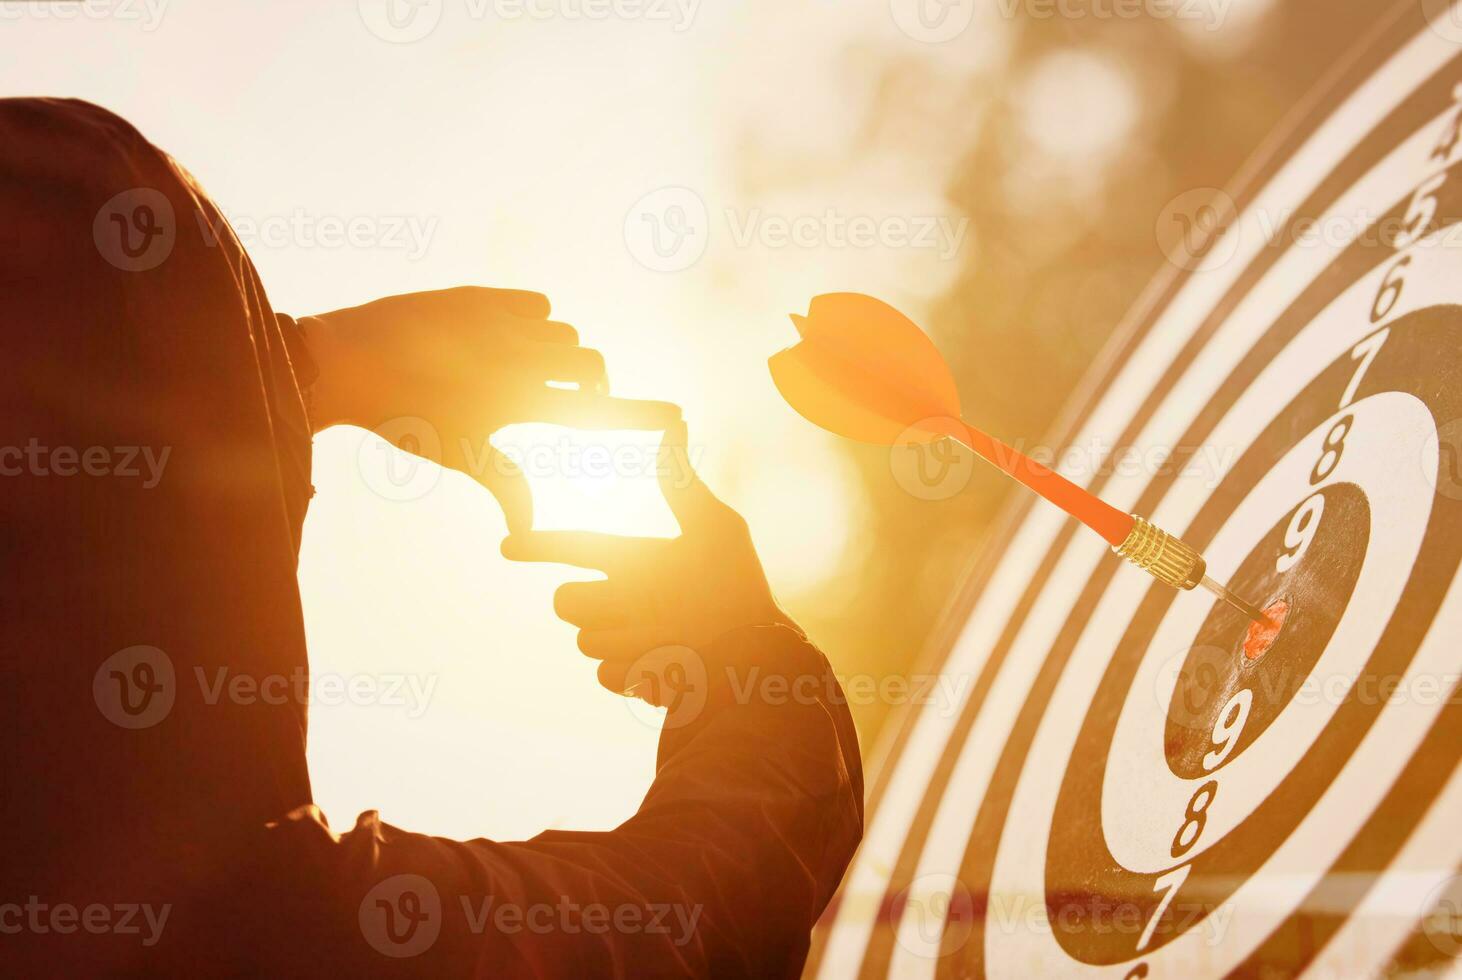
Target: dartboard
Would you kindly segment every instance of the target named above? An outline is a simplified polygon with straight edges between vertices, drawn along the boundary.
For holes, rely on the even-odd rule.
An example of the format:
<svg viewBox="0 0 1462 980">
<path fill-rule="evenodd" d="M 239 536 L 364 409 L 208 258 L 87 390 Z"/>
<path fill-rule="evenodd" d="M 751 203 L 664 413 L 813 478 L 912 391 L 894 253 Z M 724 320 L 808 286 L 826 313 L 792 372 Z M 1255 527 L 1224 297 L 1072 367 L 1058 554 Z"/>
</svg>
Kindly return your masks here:
<svg viewBox="0 0 1462 980">
<path fill-rule="evenodd" d="M 966 585 L 934 662 L 959 698 L 912 709 L 897 719 L 877 759 L 866 838 L 815 941 L 809 976 L 1038 977 L 1360 976 L 1453 968 L 1462 945 L 1462 703 L 1455 683 L 1462 664 L 1462 457 L 1462 12 L 1440 0 L 1394 9 L 1250 166 L 1235 192 L 1180 211 L 1202 243 L 1149 289 L 1060 436 L 1066 446 L 1110 444 L 1109 462 L 1081 481 L 1114 505 L 1149 518 L 1201 550 L 1214 577 L 1277 613 L 1265 637 L 1207 593 L 1173 591 L 1128 566 L 1054 508 L 1032 499 L 1012 504 L 992 552 Z"/>
</svg>

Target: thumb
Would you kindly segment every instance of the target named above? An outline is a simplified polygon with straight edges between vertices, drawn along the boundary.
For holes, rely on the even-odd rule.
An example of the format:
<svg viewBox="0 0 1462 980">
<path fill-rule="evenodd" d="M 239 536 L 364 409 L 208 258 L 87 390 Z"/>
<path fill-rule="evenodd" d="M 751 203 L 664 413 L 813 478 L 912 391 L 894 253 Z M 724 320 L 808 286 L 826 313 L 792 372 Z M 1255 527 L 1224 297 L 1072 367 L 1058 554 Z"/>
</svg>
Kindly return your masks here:
<svg viewBox="0 0 1462 980">
<path fill-rule="evenodd" d="M 688 435 L 685 422 L 680 420 L 666 428 L 657 459 L 657 472 L 662 494 L 683 532 L 690 528 L 701 524 L 726 507 L 705 485 L 693 468 L 687 446 Z"/>
<path fill-rule="evenodd" d="M 520 469 L 509 457 L 495 449 L 489 449 L 487 460 L 488 465 L 480 472 L 472 472 L 473 478 L 492 493 L 499 503 L 503 511 L 509 536 L 531 531 L 533 522 L 533 501 L 529 484 Z"/>
</svg>

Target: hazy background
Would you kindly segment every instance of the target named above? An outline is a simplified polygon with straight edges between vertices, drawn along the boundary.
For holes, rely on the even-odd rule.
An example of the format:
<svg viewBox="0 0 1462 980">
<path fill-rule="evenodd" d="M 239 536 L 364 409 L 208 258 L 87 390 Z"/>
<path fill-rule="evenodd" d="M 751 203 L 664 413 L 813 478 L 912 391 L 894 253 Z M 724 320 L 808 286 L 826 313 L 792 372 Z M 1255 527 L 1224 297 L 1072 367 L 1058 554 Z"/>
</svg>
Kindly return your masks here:
<svg viewBox="0 0 1462 980">
<path fill-rule="evenodd" d="M 882 681 L 908 671 L 978 550 L 1008 487 L 982 466 L 848 444 L 815 430 L 779 401 L 764 359 L 796 339 L 788 319 L 818 293 L 851 289 L 881 296 L 921 322 L 955 365 L 969 418 L 1011 443 L 1035 446 L 1142 286 L 1166 261 L 1156 233 L 1173 199 L 1225 183 L 1262 137 L 1382 9 L 1360 0 L 874 0 L 870 2 L 687 0 L 340 0 L 331 3 L 122 0 L 110 5 L 0 4 L 0 93 L 82 96 L 120 112 L 191 169 L 233 220 L 280 311 L 314 313 L 399 292 L 471 283 L 540 289 L 607 359 L 616 393 L 680 401 L 705 479 L 749 519 L 776 592 L 846 676 Z M 464 477 L 410 465 L 376 438 L 342 427 L 316 440 L 316 488 L 300 568 L 314 674 L 373 683 L 376 693 L 312 706 L 310 757 L 318 801 L 337 824 L 370 806 L 415 831 L 515 839 L 551 827 L 609 828 L 634 810 L 652 774 L 657 717 L 599 689 L 569 627 L 551 617 L 551 590 L 578 572 L 507 564 L 496 550 L 505 530 L 494 500 Z M 649 474 L 624 472 L 616 480 L 539 480 L 549 521 L 666 533 Z M 854 704 L 867 750 L 899 693 Z M 577 461 L 557 432 L 535 427 L 503 438 Z"/>
</svg>

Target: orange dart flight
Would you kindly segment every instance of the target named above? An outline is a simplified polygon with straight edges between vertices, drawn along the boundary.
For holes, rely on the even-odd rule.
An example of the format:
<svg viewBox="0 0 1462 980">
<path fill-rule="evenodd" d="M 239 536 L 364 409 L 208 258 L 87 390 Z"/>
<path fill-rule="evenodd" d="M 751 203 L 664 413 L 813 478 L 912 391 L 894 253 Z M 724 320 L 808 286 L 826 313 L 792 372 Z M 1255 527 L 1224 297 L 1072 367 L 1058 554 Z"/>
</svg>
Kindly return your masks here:
<svg viewBox="0 0 1462 980">
<path fill-rule="evenodd" d="M 1118 553 L 1170 585 L 1189 590 L 1201 584 L 1255 621 L 1265 622 L 1263 614 L 1205 575 L 1206 563 L 1194 549 L 1137 516 L 1124 513 L 1046 467 L 964 421 L 957 388 L 948 365 L 927 335 L 902 313 L 876 298 L 856 293 L 833 293 L 814 297 L 807 316 L 790 316 L 802 340 L 768 359 L 772 377 L 781 394 L 798 413 L 821 428 L 859 441 L 891 446 L 903 441 L 931 442 L 950 437 L 1032 489 L 1102 536 Z"/>
<path fill-rule="evenodd" d="M 903 441 L 933 442 L 945 436 L 954 439 L 1086 524 L 1115 546 L 1121 544 L 1131 531 L 1135 520 L 1036 461 L 963 421 L 959 393 L 947 363 L 927 335 L 902 313 L 878 299 L 857 293 L 833 293 L 813 298 L 808 316 L 790 316 L 803 341 L 769 358 L 773 380 L 786 400 L 803 417 L 825 429 L 859 441 L 891 446 Z"/>
</svg>

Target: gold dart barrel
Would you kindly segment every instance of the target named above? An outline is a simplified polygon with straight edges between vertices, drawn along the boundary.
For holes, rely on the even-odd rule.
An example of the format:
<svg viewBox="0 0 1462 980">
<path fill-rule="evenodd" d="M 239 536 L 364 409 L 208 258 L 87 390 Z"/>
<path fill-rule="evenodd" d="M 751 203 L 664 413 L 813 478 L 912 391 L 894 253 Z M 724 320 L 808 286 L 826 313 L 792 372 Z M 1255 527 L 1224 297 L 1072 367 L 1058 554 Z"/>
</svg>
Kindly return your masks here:
<svg viewBox="0 0 1462 980">
<path fill-rule="evenodd" d="M 1112 550 L 1167 585 L 1184 590 L 1190 590 L 1201 585 L 1250 619 L 1262 623 L 1266 621 L 1262 611 L 1234 594 L 1206 574 L 1206 562 L 1194 548 L 1134 513 L 1134 524 L 1126 539 Z"/>
<path fill-rule="evenodd" d="M 1113 549 L 1118 554 L 1164 583 L 1180 589 L 1191 590 L 1201 583 L 1206 573 L 1206 562 L 1196 550 L 1139 516 L 1133 514 L 1134 524 L 1126 539 Z"/>
</svg>

